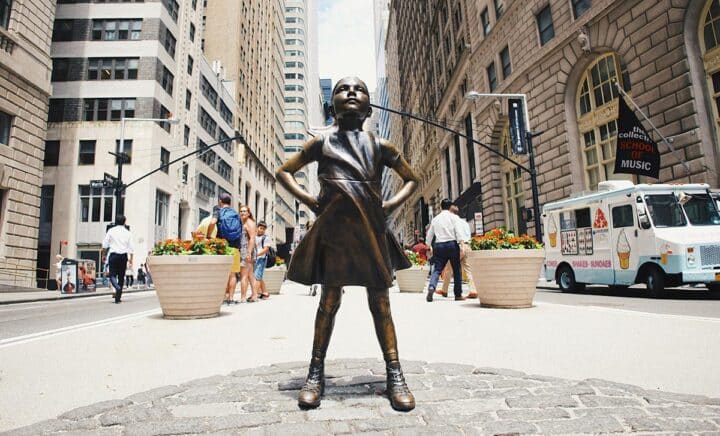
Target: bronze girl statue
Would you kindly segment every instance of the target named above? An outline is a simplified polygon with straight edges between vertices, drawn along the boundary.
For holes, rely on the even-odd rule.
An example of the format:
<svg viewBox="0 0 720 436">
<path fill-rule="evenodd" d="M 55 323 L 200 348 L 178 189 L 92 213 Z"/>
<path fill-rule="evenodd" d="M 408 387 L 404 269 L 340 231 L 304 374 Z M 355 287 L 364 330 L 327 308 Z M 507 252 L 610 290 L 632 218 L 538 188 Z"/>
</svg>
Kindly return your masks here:
<svg viewBox="0 0 720 436">
<path fill-rule="evenodd" d="M 373 317 L 376 334 L 382 349 L 387 371 L 387 390 L 392 408 L 406 412 L 415 408 L 415 401 L 405 382 L 399 361 L 395 329 L 391 315 L 388 289 L 392 283 L 394 270 L 409 268 L 410 264 L 396 240 L 386 226 L 386 215 L 406 200 L 417 187 L 417 178 L 395 145 L 362 129 L 363 123 L 372 113 L 367 85 L 355 76 L 339 80 L 333 89 L 332 106 L 336 122 L 328 134 L 315 136 L 305 144 L 302 151 L 287 161 L 277 172 L 277 180 L 296 197 L 311 208 L 318 216 L 313 226 L 296 249 L 288 269 L 287 279 L 308 285 L 322 284 L 321 296 L 316 316 L 312 356 L 306 381 L 299 394 L 298 404 L 303 409 L 319 407 L 324 390 L 324 360 L 341 300 L 343 286 L 363 286 L 367 288 L 369 306 Z M 311 195 L 298 184 L 293 174 L 311 162 L 318 162 L 318 176 L 321 188 L 318 199 Z M 384 166 L 391 168 L 403 179 L 404 185 L 390 200 L 382 201 L 381 178 Z"/>
</svg>

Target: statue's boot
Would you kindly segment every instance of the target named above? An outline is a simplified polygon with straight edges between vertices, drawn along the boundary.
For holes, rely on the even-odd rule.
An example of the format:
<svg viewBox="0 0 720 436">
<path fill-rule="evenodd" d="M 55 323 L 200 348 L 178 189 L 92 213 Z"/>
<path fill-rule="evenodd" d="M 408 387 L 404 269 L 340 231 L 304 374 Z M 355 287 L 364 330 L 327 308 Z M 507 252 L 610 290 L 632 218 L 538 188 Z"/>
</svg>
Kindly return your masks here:
<svg viewBox="0 0 720 436">
<path fill-rule="evenodd" d="M 310 364 L 307 378 L 306 379 L 305 384 L 300 391 L 298 397 L 298 406 L 303 409 L 311 409 L 316 408 L 320 405 L 321 397 L 324 393 L 325 384 L 324 371 L 324 364 L 323 360 L 313 358 Z"/>
<path fill-rule="evenodd" d="M 386 362 L 387 384 L 387 393 L 393 408 L 398 411 L 409 411 L 415 408 L 415 400 L 406 383 L 399 361 L 398 360 Z"/>
</svg>

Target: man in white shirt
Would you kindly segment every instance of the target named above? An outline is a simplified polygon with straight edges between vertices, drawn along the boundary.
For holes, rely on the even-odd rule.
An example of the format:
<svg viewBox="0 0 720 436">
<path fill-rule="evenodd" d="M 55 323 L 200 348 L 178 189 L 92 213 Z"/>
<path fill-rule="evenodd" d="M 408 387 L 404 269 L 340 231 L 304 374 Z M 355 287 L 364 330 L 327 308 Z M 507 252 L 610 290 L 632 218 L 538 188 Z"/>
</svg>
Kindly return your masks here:
<svg viewBox="0 0 720 436">
<path fill-rule="evenodd" d="M 108 261 L 110 277 L 110 282 L 115 290 L 114 294 L 115 303 L 120 303 L 124 284 L 125 272 L 128 267 L 132 270 L 133 255 L 132 240 L 132 235 L 125 225 L 126 219 L 124 215 L 118 215 L 115 222 L 115 226 L 109 229 L 106 234 L 103 241 L 102 246 L 108 257 Z"/>
<path fill-rule="evenodd" d="M 448 210 L 458 218 L 458 225 L 461 231 L 460 254 L 461 267 L 464 275 L 468 278 L 469 294 L 465 297 L 470 298 L 476 298 L 478 297 L 471 272 L 467 260 L 467 253 L 470 249 L 469 244 L 472 236 L 469 224 L 459 216 L 459 208 L 454 205 Z M 450 279 L 449 274 L 443 276 L 443 280 L 442 291 L 437 291 L 434 293 L 447 297 Z"/>
<path fill-rule="evenodd" d="M 433 295 L 438 282 L 439 276 L 449 260 L 452 267 L 454 276 L 454 292 L 456 301 L 461 301 L 467 299 L 462 294 L 462 272 L 460 264 L 460 247 L 459 242 L 463 240 L 463 229 L 461 229 L 457 217 L 449 211 L 450 207 L 454 204 L 448 199 L 441 200 L 441 207 L 442 211 L 433 219 L 429 227 L 425 240 L 431 242 L 432 252 L 433 256 L 432 261 L 433 268 L 428 288 L 426 299 L 429 303 L 433 301 Z"/>
</svg>

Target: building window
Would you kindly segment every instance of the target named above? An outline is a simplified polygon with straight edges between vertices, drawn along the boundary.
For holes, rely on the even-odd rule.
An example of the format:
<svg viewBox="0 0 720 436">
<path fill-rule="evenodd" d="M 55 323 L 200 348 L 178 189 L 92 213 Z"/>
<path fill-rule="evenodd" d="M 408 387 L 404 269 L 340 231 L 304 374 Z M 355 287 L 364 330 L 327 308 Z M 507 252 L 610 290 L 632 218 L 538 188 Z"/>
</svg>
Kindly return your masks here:
<svg viewBox="0 0 720 436">
<path fill-rule="evenodd" d="M 64 114 L 65 104 L 65 99 L 50 99 L 49 103 L 48 118 L 48 122 L 60 122 L 64 121 L 65 113 Z"/>
<path fill-rule="evenodd" d="M 189 172 L 189 167 L 187 163 L 183 163 L 182 170 L 182 182 L 187 185 Z"/>
<path fill-rule="evenodd" d="M 12 126 L 13 118 L 12 116 L 4 112 L 0 111 L 0 144 L 9 145 L 11 130 Z"/>
<path fill-rule="evenodd" d="M 525 224 L 522 219 L 524 208 L 524 198 L 522 182 L 522 170 L 508 160 L 502 159 L 500 166 L 502 174 L 502 179 L 503 195 L 505 218 L 505 225 L 508 230 L 512 230 L 517 234 L 521 234 L 526 233 L 527 229 Z M 501 134 L 500 150 L 506 156 L 511 156 L 512 152 L 509 123 L 506 123 Z"/>
<path fill-rule="evenodd" d="M 304 14 L 304 9 L 300 7 L 286 7 L 285 10 L 286 13 L 293 13 L 300 14 Z"/>
<path fill-rule="evenodd" d="M 591 8 L 592 4 L 591 0 L 571 0 L 573 12 L 575 19 L 579 18 L 582 14 Z"/>
<path fill-rule="evenodd" d="M 455 163 L 457 178 L 458 190 L 458 194 L 461 194 L 464 188 L 461 152 L 461 143 L 459 135 L 454 135 L 454 141 Z"/>
<path fill-rule="evenodd" d="M 190 90 L 186 90 L 186 96 L 185 107 L 187 111 L 191 110 L 191 108 L 192 94 Z"/>
<path fill-rule="evenodd" d="M 299 17 L 286 17 L 285 19 L 285 23 L 294 24 L 304 24 L 304 19 Z"/>
<path fill-rule="evenodd" d="M 504 4 L 504 0 L 494 0 L 495 14 L 496 20 L 499 20 L 502 15 L 503 15 L 505 6 Z"/>
<path fill-rule="evenodd" d="M 285 39 L 285 45 L 288 45 L 293 46 L 291 45 L 303 46 L 305 45 L 303 40 L 299 39 Z"/>
<path fill-rule="evenodd" d="M 450 152 L 449 147 L 445 147 L 445 160 L 446 168 L 445 168 L 447 183 L 447 198 L 453 198 L 452 187 L 452 175 L 451 171 Z"/>
<path fill-rule="evenodd" d="M 537 24 L 540 40 L 541 45 L 545 45 L 549 41 L 555 36 L 553 23 L 550 5 L 546 5 L 537 15 L 536 18 Z"/>
<path fill-rule="evenodd" d="M 297 28 L 286 28 L 285 30 L 285 34 L 292 35 L 305 35 L 305 33 L 303 29 Z"/>
<path fill-rule="evenodd" d="M 160 152 L 160 157 L 162 169 L 163 172 L 168 173 L 169 173 L 170 152 L 162 146 Z"/>
<path fill-rule="evenodd" d="M 512 72 L 511 60 L 508 45 L 500 52 L 500 56 L 502 67 L 503 79 L 507 79 Z"/>
<path fill-rule="evenodd" d="M 102 121 L 113 120 L 111 121 L 121 120 L 121 118 L 133 118 L 135 109 L 135 99 L 84 99 L 84 121 Z"/>
<path fill-rule="evenodd" d="M 706 3 L 703 13 L 705 18 L 704 23 L 700 30 L 702 33 L 699 40 L 703 42 L 703 58 L 707 81 L 709 90 L 712 95 L 712 106 L 716 121 L 716 129 L 720 124 L 720 65 L 716 60 L 720 51 L 720 0 L 711 0 Z"/>
<path fill-rule="evenodd" d="M 198 181 L 198 194 L 206 198 L 215 199 L 216 195 L 216 183 L 214 182 L 203 174 L 199 174 Z"/>
<path fill-rule="evenodd" d="M 168 29 L 166 29 L 164 34 L 163 41 L 163 45 L 167 53 L 174 59 L 176 43 L 176 39 Z"/>
<path fill-rule="evenodd" d="M 54 204 L 54 195 L 55 185 L 43 185 L 41 189 L 40 214 L 39 215 L 40 223 L 52 223 Z"/>
<path fill-rule="evenodd" d="M 189 30 L 189 38 L 191 42 L 194 42 L 195 34 L 196 29 L 195 28 L 194 24 L 190 23 Z"/>
<path fill-rule="evenodd" d="M 580 151 L 582 155 L 586 185 L 588 189 L 596 189 L 599 182 L 614 179 L 621 179 L 632 180 L 630 175 L 614 175 L 615 150 L 616 146 L 618 92 L 614 86 L 615 81 L 625 88 L 629 90 L 629 83 L 624 83 L 624 66 L 615 54 L 611 53 L 600 57 L 588 67 L 581 78 L 581 84 L 576 100 L 576 106 L 581 144 Z"/>
<path fill-rule="evenodd" d="M 165 227 L 168 223 L 168 215 L 170 199 L 170 195 L 160 190 L 156 190 L 155 217 L 155 225 L 159 227 Z"/>
<path fill-rule="evenodd" d="M 51 77 L 51 81 L 55 82 L 64 81 L 68 81 L 69 62 L 70 60 L 66 58 L 55 58 L 52 60 L 53 64 L 53 68 Z"/>
<path fill-rule="evenodd" d="M 214 168 L 217 157 L 217 155 L 213 150 L 209 149 L 205 151 L 200 153 L 199 158 L 200 160 L 208 166 L 212 168 Z"/>
<path fill-rule="evenodd" d="M 481 13 L 481 23 L 483 32 L 483 36 L 487 36 L 489 33 L 491 29 L 489 16 L 489 12 L 487 8 L 485 8 Z"/>
<path fill-rule="evenodd" d="M 189 145 L 190 137 L 190 127 L 186 125 L 184 127 L 184 134 L 183 141 L 185 146 L 187 146 Z"/>
<path fill-rule="evenodd" d="M 286 85 L 285 84 L 284 89 L 286 92 L 303 92 L 304 90 L 304 86 L 300 85 Z"/>
<path fill-rule="evenodd" d="M 206 97 L 208 101 L 212 103 L 213 108 L 217 107 L 218 95 L 215 90 L 206 78 L 202 75 L 200 86 L 202 94 Z"/>
<path fill-rule="evenodd" d="M 173 88 L 174 78 L 173 74 L 165 67 L 163 67 L 161 78 L 161 84 L 164 89 L 171 97 L 173 93 Z"/>
<path fill-rule="evenodd" d="M 187 65 L 187 73 L 188 75 L 192 75 L 194 63 L 194 59 L 190 56 L 188 54 Z"/>
<path fill-rule="evenodd" d="M 196 10 L 197 2 L 197 0 L 192 0 L 192 6 L 193 10 Z"/>
<path fill-rule="evenodd" d="M 486 68 L 489 88 L 490 92 L 494 92 L 496 90 L 497 86 L 497 78 L 495 66 L 494 62 L 493 62 Z"/>
<path fill-rule="evenodd" d="M 114 217 L 113 209 L 114 203 L 114 197 L 112 188 L 92 188 L 86 185 L 79 186 L 80 202 L 80 222 L 114 222 Z"/>
<path fill-rule="evenodd" d="M 303 51 L 299 50 L 286 50 L 285 53 L 286 56 L 291 57 L 304 57 L 305 55 Z"/>
<path fill-rule="evenodd" d="M 303 116 L 305 115 L 305 111 L 304 110 L 299 108 L 294 108 L 296 109 L 286 109 L 285 111 L 285 115 L 288 116 L 299 115 Z"/>
<path fill-rule="evenodd" d="M 139 59 L 137 58 L 88 58 L 87 80 L 114 80 L 137 79 Z"/>
<path fill-rule="evenodd" d="M 162 0 L 162 2 L 166 9 L 169 14 L 176 23 L 178 18 L 179 7 L 178 2 L 174 0 Z"/>
<path fill-rule="evenodd" d="M 140 18 L 135 20 L 93 20 L 93 27 L 91 36 L 93 40 L 103 40 L 107 41 L 122 40 L 139 40 L 141 35 L 142 21 Z"/>
<path fill-rule="evenodd" d="M 59 162 L 59 155 L 60 141 L 56 140 L 51 141 L 45 141 L 45 152 L 43 164 L 46 167 L 54 166 L 58 166 Z"/>
<path fill-rule="evenodd" d="M 476 176 L 475 159 L 475 152 L 474 154 L 475 147 L 473 133 L 472 114 L 468 113 L 468 114 L 465 118 L 466 142 L 466 149 L 468 161 L 470 180 L 471 185 L 475 180 Z"/>
<path fill-rule="evenodd" d="M 79 165 L 93 165 L 95 160 L 96 140 L 81 140 L 79 143 Z"/>
<path fill-rule="evenodd" d="M 123 144 L 121 147 L 121 141 L 116 139 L 116 151 L 119 156 L 116 157 L 116 163 L 119 163 L 120 157 L 123 156 L 123 164 L 130 164 L 132 156 L 133 140 L 131 139 L 123 139 Z M 119 155 L 124 152 L 125 156 Z"/>
<path fill-rule="evenodd" d="M 302 97 L 284 97 L 285 104 L 286 103 L 304 103 L 304 98 Z"/>
<path fill-rule="evenodd" d="M 223 119 L 227 124 L 232 126 L 232 120 L 233 118 L 232 113 L 225 103 L 221 101 L 220 104 L 220 114 Z"/>
<path fill-rule="evenodd" d="M 12 7 L 12 0 L 0 0 L 0 27 L 5 28 L 3 29 L 8 29 L 9 25 Z"/>
<path fill-rule="evenodd" d="M 283 137 L 287 140 L 299 140 L 304 141 L 306 138 L 304 134 L 298 133 L 285 133 Z"/>
<path fill-rule="evenodd" d="M 206 132 L 210 134 L 212 138 L 215 138 L 217 133 L 217 124 L 209 114 L 202 108 L 200 108 L 199 118 L 200 124 Z"/>
<path fill-rule="evenodd" d="M 71 41 L 73 38 L 73 32 L 74 20 L 63 20 L 59 19 L 54 21 L 53 27 L 52 40 L 57 42 L 64 41 Z"/>
<path fill-rule="evenodd" d="M 304 80 L 304 75 L 300 73 L 287 73 L 289 74 L 285 74 L 285 79 L 292 80 Z"/>
<path fill-rule="evenodd" d="M 232 181 L 232 167 L 223 160 L 218 158 L 216 168 L 216 172 L 227 181 Z"/>
</svg>

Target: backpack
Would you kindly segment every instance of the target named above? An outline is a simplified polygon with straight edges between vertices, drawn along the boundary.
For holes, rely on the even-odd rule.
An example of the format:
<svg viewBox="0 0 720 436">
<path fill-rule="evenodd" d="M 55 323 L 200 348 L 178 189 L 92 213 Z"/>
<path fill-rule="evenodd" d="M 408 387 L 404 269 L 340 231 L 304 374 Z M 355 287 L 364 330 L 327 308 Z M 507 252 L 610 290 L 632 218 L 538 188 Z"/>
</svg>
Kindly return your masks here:
<svg viewBox="0 0 720 436">
<path fill-rule="evenodd" d="M 243 227 L 238 214 L 232 207 L 224 207 L 220 209 L 218 219 L 218 232 L 217 236 L 231 242 L 239 240 L 242 235 Z"/>
<path fill-rule="evenodd" d="M 275 248 L 271 246 L 270 245 L 268 253 L 266 255 L 266 268 L 270 268 L 274 266 L 275 266 L 277 254 Z"/>
</svg>

